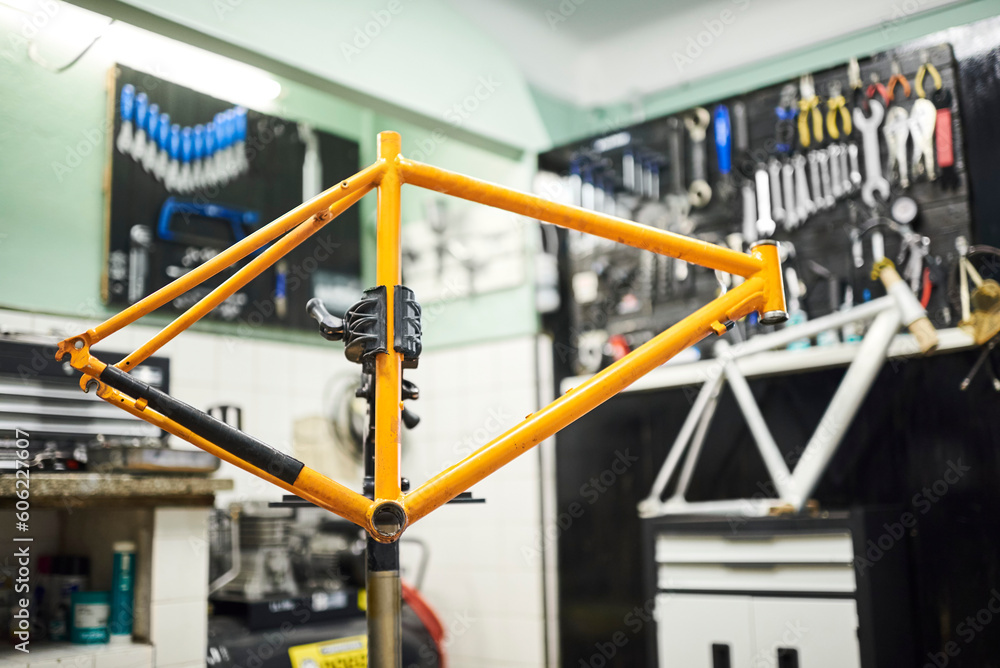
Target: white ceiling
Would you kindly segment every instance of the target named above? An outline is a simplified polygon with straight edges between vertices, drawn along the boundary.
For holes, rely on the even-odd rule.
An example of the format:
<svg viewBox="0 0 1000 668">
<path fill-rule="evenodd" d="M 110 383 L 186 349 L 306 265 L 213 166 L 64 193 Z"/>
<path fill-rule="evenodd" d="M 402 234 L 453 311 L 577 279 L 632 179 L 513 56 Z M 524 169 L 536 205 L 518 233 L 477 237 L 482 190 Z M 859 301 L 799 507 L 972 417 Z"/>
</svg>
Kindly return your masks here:
<svg viewBox="0 0 1000 668">
<path fill-rule="evenodd" d="M 835 4 L 793 0 L 450 0 L 454 9 L 494 39 L 521 68 L 527 80 L 544 91 L 584 107 L 598 106 L 626 102 L 647 94 L 679 86 L 741 66 L 809 48 L 866 29 L 877 28 L 889 47 L 893 42 L 892 34 L 898 22 L 958 0 L 924 0 L 902 3 L 897 0 L 840 0 Z"/>
</svg>

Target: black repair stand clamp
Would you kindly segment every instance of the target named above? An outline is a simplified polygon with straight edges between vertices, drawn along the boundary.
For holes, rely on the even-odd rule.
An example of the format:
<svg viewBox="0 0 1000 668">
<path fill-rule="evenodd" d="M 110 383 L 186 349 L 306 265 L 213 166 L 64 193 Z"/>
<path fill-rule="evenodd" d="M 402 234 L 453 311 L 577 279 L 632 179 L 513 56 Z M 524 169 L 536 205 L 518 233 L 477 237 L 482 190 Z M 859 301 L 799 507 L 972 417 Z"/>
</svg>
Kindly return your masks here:
<svg viewBox="0 0 1000 668">
<path fill-rule="evenodd" d="M 364 297 L 347 311 L 343 320 L 330 314 L 319 299 L 314 298 L 307 303 L 308 314 L 318 322 L 320 335 L 331 341 L 344 341 L 346 359 L 362 365 L 361 382 L 355 396 L 366 399 L 368 406 L 368 426 L 363 443 L 364 478 L 363 495 L 374 499 L 375 456 L 374 451 L 375 425 L 375 355 L 387 352 L 386 337 L 386 289 L 380 286 L 364 291 Z M 399 567 L 399 542 L 380 543 L 368 535 L 367 539 L 366 560 L 366 609 L 368 625 L 369 666 L 397 665 L 392 657 L 401 656 L 401 633 L 400 620 L 402 601 Z M 402 369 L 416 369 L 422 349 L 420 316 L 421 310 L 412 290 L 403 286 L 394 286 L 394 349 L 402 355 Z M 293 495 L 285 495 L 282 502 L 268 504 L 273 507 L 316 507 L 312 503 Z M 406 401 L 419 399 L 419 390 L 414 383 L 401 378 L 402 399 Z M 418 425 L 421 418 L 407 408 L 401 410 L 401 421 L 408 430 Z M 448 503 L 483 503 L 485 499 L 472 497 L 471 492 L 462 492 Z M 409 479 L 401 478 L 400 488 L 404 493 L 410 489 Z"/>
<path fill-rule="evenodd" d="M 363 444 L 364 477 L 363 494 L 369 498 L 374 499 L 375 455 L 375 355 L 387 352 L 386 287 L 380 286 L 365 291 L 363 299 L 349 309 L 342 321 L 329 313 L 318 299 L 311 299 L 307 305 L 308 313 L 318 322 L 321 335 L 331 341 L 344 340 L 346 359 L 362 365 L 361 383 L 355 395 L 368 401 L 368 425 Z M 368 628 L 368 653 L 370 666 L 396 665 L 402 654 L 401 620 L 402 598 L 399 564 L 399 540 L 381 544 L 369 535 L 367 539 L 366 560 L 366 612 Z M 421 310 L 411 289 L 401 286 L 394 286 L 394 349 L 402 355 L 402 369 L 416 368 L 422 348 L 420 318 Z M 419 389 L 411 382 L 401 378 L 403 400 L 419 399 Z M 409 429 L 416 427 L 420 417 L 405 407 L 401 413 L 402 424 Z M 404 477 L 400 482 L 400 489 L 405 492 L 409 490 L 409 481 Z"/>
</svg>

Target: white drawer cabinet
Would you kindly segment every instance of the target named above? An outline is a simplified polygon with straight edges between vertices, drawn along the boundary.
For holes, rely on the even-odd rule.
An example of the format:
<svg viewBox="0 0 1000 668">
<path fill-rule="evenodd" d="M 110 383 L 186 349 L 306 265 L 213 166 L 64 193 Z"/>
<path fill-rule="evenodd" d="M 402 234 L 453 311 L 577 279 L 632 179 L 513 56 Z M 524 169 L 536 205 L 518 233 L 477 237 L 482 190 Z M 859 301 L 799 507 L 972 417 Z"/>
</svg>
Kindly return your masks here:
<svg viewBox="0 0 1000 668">
<path fill-rule="evenodd" d="M 908 627 L 898 622 L 909 614 L 906 544 L 901 541 L 872 567 L 858 567 L 870 536 L 876 536 L 886 513 L 857 511 L 826 518 L 764 518 L 743 520 L 735 529 L 726 519 L 699 519 L 655 518 L 648 521 L 646 535 L 649 581 L 656 591 L 656 655 L 659 668 L 895 668 L 906 663 L 913 642 Z"/>
<path fill-rule="evenodd" d="M 658 624 L 661 631 L 658 649 L 659 665 L 664 668 L 785 668 L 778 662 L 781 655 L 786 664 L 794 657 L 798 665 L 813 668 L 860 668 L 857 632 L 858 620 L 854 601 L 842 599 L 793 599 L 726 595 L 658 594 L 656 607 Z"/>
</svg>

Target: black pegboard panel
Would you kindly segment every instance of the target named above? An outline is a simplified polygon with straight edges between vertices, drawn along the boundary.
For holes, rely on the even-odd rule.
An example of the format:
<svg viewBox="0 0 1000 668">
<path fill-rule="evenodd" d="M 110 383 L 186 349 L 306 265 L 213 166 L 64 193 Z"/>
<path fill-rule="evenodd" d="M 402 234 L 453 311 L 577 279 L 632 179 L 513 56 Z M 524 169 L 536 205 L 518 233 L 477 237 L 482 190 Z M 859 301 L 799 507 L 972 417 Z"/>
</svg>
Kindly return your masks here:
<svg viewBox="0 0 1000 668">
<path fill-rule="evenodd" d="M 623 300 L 629 300 L 644 252 L 621 245 L 599 245 L 595 251 L 581 256 L 562 252 L 565 277 L 600 267 L 601 276 L 598 301 L 582 306 L 568 298 L 567 314 L 571 339 L 591 329 L 626 335 L 633 346 L 678 321 L 715 297 L 719 286 L 712 271 L 691 265 L 690 278 L 676 290 L 638 305 L 638 310 L 623 313 Z M 894 183 L 890 200 L 904 194 L 914 199 L 921 209 L 915 230 L 930 239 L 930 256 L 938 256 L 946 267 L 954 262 L 956 236 L 973 237 L 960 112 L 956 61 L 950 44 L 940 44 L 927 48 L 902 48 L 860 60 L 861 77 L 866 87 L 873 76 L 888 83 L 894 60 L 911 83 L 926 59 L 940 71 L 943 86 L 953 91 L 952 113 L 957 187 L 945 188 L 940 178 L 934 182 L 912 179 L 907 190 Z M 809 289 L 802 302 L 810 318 L 826 314 L 830 311 L 828 285 L 811 269 L 810 260 L 832 272 L 843 285 L 851 285 L 857 300 L 884 294 L 880 284 L 870 279 L 870 245 L 865 241 L 865 268 L 857 269 L 852 262 L 850 229 L 872 217 L 857 193 L 838 201 L 833 209 L 819 211 L 794 230 L 786 231 L 779 222 L 774 238 L 794 244 L 795 258 L 792 263 Z M 743 155 L 732 154 L 736 188 L 728 199 L 719 196 L 720 177 L 711 124 L 708 130 L 708 180 L 714 190 L 712 199 L 706 207 L 692 210 L 690 216 L 695 225 L 692 235 L 723 245 L 728 234 L 741 232 L 743 207 L 738 184 L 753 177 L 754 170 L 775 154 L 775 111 L 783 87 L 790 83 L 799 86 L 795 79 L 704 105 L 710 112 L 718 104 L 744 103 L 747 110 L 750 150 Z M 555 149 L 539 156 L 539 169 L 567 175 L 572 161 L 580 155 L 609 166 L 616 173 L 616 190 L 622 192 L 621 160 L 628 147 L 663 157 L 661 192 L 668 191 L 671 166 L 668 162 L 668 119 L 684 117 L 684 112 L 669 117 L 657 118 L 625 129 L 629 140 L 626 145 L 599 136 Z M 852 106 L 846 64 L 813 73 L 816 90 L 823 102 L 821 107 L 825 119 L 830 82 L 838 81 Z M 948 302 L 944 288 L 933 291 L 929 311 L 937 326 L 954 325 L 957 314 Z M 897 236 L 886 233 L 886 256 L 896 260 L 900 244 Z M 896 103 L 909 110 L 917 96 L 916 90 L 905 100 L 898 85 Z M 859 145 L 861 172 L 865 173 L 860 133 L 856 130 L 847 140 Z M 685 173 L 690 175 L 690 144 L 685 132 Z M 886 144 L 882 137 L 880 162 L 886 164 Z M 929 75 L 924 82 L 928 94 L 935 87 Z M 631 219 L 642 219 L 642 212 L 632 211 Z M 606 151 L 598 150 L 607 144 L 618 145 Z M 575 340 L 568 344 L 572 351 L 578 346 Z"/>
<path fill-rule="evenodd" d="M 168 196 L 186 203 L 213 204 L 256 213 L 257 222 L 244 228 L 247 235 L 300 204 L 303 196 L 303 165 L 307 147 L 295 122 L 249 110 L 247 117 L 246 171 L 224 185 L 208 186 L 182 194 L 170 191 L 139 163 L 114 147 L 122 125 L 118 105 L 123 85 L 130 84 L 171 116 L 171 122 L 184 126 L 204 124 L 235 105 L 119 64 L 114 68 L 109 105 L 113 130 L 110 149 L 111 168 L 106 240 L 106 270 L 101 282 L 105 303 L 120 308 L 128 305 L 133 242 L 130 233 L 135 225 L 144 225 L 152 235 L 143 295 L 150 294 L 236 241 L 231 227 L 217 219 L 181 213 L 172 217 L 170 227 L 175 234 L 172 241 L 160 236 L 157 223 Z M 305 303 L 314 296 L 323 297 L 331 311 L 341 311 L 360 295 L 359 217 L 355 206 L 310 238 L 212 312 L 208 317 L 251 328 L 261 325 L 308 329 L 316 327 L 305 311 Z M 315 129 L 324 189 L 357 172 L 359 159 L 358 143 Z M 173 316 L 182 312 L 247 263 L 252 255 L 161 308 L 159 312 Z M 280 284 L 284 283 L 284 299 L 280 298 Z"/>
</svg>

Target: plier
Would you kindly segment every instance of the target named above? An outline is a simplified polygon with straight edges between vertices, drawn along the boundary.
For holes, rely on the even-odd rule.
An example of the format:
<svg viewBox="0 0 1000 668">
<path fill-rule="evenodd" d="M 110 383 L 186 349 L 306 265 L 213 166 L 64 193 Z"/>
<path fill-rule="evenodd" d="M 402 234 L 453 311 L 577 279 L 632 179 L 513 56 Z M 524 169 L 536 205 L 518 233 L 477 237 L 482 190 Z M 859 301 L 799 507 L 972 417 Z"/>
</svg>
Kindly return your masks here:
<svg viewBox="0 0 1000 668">
<path fill-rule="evenodd" d="M 846 106 L 846 99 L 842 93 L 842 85 L 840 81 L 836 80 L 830 83 L 827 104 L 828 109 L 826 119 L 826 124 L 827 132 L 833 140 L 839 139 L 840 135 L 840 128 L 838 128 L 837 117 L 839 113 L 841 123 L 844 135 L 847 136 L 851 135 L 853 130 L 851 115 Z"/>
<path fill-rule="evenodd" d="M 798 129 L 801 147 L 808 148 L 814 138 L 818 144 L 824 140 L 822 111 L 819 109 L 820 99 L 816 93 L 812 74 L 807 74 L 800 77 L 800 99 L 798 103 L 800 111 L 798 119 Z M 812 122 L 812 135 L 810 136 L 809 120 L 811 116 Z"/>
<path fill-rule="evenodd" d="M 915 87 L 919 98 L 925 98 L 926 94 L 923 85 L 923 81 L 927 74 L 930 74 L 935 86 L 935 90 L 940 90 L 943 84 L 941 76 L 936 67 L 925 56 L 925 62 L 921 65 L 915 78 Z"/>
<path fill-rule="evenodd" d="M 893 59 L 891 63 L 891 69 L 892 73 L 886 88 L 888 97 L 886 101 L 891 103 L 894 99 L 894 90 L 897 84 L 901 85 L 906 98 L 909 98 L 911 94 L 911 88 L 908 79 L 901 73 L 900 66 L 897 60 Z"/>
<path fill-rule="evenodd" d="M 886 86 L 880 82 L 879 76 L 875 71 L 870 74 L 871 82 L 867 88 L 866 92 L 866 96 L 869 100 L 875 97 L 876 94 L 882 97 L 884 106 L 888 107 L 889 103 L 891 100 Z"/>
</svg>

